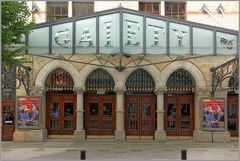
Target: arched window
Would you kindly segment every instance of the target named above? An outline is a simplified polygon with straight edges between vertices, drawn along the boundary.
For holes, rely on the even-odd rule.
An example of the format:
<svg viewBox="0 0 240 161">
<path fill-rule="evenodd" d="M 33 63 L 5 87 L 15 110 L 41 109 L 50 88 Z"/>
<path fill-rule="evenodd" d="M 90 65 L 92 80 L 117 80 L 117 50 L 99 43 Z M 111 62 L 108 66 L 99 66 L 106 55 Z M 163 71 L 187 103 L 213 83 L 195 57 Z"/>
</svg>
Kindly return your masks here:
<svg viewBox="0 0 240 161">
<path fill-rule="evenodd" d="M 127 79 L 125 86 L 126 86 L 127 91 L 131 91 L 152 92 L 154 90 L 155 84 L 154 80 L 150 74 L 146 71 L 142 69 L 138 69 L 132 73 Z"/>
<path fill-rule="evenodd" d="M 115 84 L 113 79 L 111 75 L 109 73 L 102 69 L 97 69 L 95 70 L 89 74 L 89 75 L 86 80 L 85 85 L 86 89 L 90 91 L 97 90 L 110 90 L 108 91 L 114 90 L 114 88 Z"/>
<path fill-rule="evenodd" d="M 48 91 L 69 91 L 73 90 L 74 82 L 70 74 L 63 69 L 59 68 L 51 72 L 48 76 L 46 80 L 45 85 Z"/>
<path fill-rule="evenodd" d="M 183 69 L 179 69 L 175 71 L 169 76 L 169 77 L 167 81 L 167 87 L 168 91 L 192 91 L 195 86 L 195 84 L 196 84 L 194 79 L 190 73 Z"/>
</svg>

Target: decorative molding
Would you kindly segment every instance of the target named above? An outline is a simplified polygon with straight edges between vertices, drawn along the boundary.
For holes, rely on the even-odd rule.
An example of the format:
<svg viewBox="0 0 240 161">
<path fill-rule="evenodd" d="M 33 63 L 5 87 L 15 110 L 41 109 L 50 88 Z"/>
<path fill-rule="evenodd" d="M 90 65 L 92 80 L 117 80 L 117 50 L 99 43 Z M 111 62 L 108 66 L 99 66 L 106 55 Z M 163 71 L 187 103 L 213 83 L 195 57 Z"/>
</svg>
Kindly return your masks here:
<svg viewBox="0 0 240 161">
<path fill-rule="evenodd" d="M 165 94 L 163 93 L 167 92 L 167 87 L 156 87 L 154 91 L 155 94 L 158 95 Z"/>
</svg>

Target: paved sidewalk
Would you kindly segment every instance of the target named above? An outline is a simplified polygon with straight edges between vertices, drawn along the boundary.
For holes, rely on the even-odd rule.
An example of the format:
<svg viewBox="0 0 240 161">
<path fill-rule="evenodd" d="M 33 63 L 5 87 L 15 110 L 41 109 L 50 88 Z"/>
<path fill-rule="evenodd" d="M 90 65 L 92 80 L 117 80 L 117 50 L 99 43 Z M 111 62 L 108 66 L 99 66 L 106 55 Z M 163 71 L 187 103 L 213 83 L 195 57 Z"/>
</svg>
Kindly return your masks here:
<svg viewBox="0 0 240 161">
<path fill-rule="evenodd" d="M 196 143 L 192 141 L 169 141 L 165 142 L 143 141 L 128 141 L 124 142 L 104 141 L 96 141 L 74 142 L 57 142 L 50 141 L 46 142 L 2 142 L 2 148 L 1 159 L 4 160 L 80 160 L 80 150 L 86 150 L 86 159 L 89 160 L 181 160 L 181 149 L 187 149 L 187 160 L 239 160 L 239 156 L 238 141 L 233 141 L 229 143 Z"/>
</svg>

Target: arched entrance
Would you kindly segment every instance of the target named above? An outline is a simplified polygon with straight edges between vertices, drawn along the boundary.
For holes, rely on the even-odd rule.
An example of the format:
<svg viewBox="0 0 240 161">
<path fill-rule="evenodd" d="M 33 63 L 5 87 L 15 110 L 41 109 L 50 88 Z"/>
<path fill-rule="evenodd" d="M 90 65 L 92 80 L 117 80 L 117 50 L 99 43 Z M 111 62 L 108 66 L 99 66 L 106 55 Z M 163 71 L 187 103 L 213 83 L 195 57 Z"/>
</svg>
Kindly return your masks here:
<svg viewBox="0 0 240 161">
<path fill-rule="evenodd" d="M 194 79 L 190 73 L 183 69 L 179 69 L 175 71 L 168 77 L 167 84 L 166 83 L 167 89 L 167 93 L 165 93 L 164 100 L 164 109 L 165 113 L 164 116 L 165 120 L 164 127 L 166 131 L 167 136 L 191 136 L 193 135 L 194 123 L 194 96 L 193 91 L 196 84 Z"/>
<path fill-rule="evenodd" d="M 152 140 L 153 138 L 156 127 L 156 113 L 156 97 L 153 92 L 155 87 L 155 83 L 154 80 L 150 74 L 146 71 L 142 69 L 138 69 L 132 73 L 127 79 L 125 86 L 126 86 L 125 99 L 125 127 L 127 140 L 128 138 L 132 138 L 128 136 L 134 136 L 140 139 L 145 137 L 141 137 L 143 136 L 150 136 Z"/>
<path fill-rule="evenodd" d="M 111 75 L 106 71 L 102 69 L 97 69 L 90 73 L 85 82 L 85 86 L 87 91 L 84 95 L 85 121 L 85 128 L 87 136 L 94 135 L 102 136 L 105 135 L 114 135 L 116 118 L 115 117 L 115 107 L 116 101 L 114 89 L 115 84 L 113 79 Z"/>
<path fill-rule="evenodd" d="M 238 87 L 239 83 L 239 79 L 238 70 L 236 70 L 232 76 L 229 81 L 228 86 L 230 89 L 229 93 L 228 91 L 227 102 L 227 108 L 228 126 L 228 130 L 230 133 L 231 137 L 238 137 L 239 133 L 238 134 L 239 128 L 239 96 L 237 92 L 239 90 Z"/>
<path fill-rule="evenodd" d="M 73 90 L 74 82 L 70 74 L 63 69 L 59 68 L 57 68 L 48 75 L 45 82 L 45 86 L 47 90 L 46 97 L 46 127 L 48 131 L 48 135 L 73 135 L 76 128 L 76 97 Z"/>
</svg>

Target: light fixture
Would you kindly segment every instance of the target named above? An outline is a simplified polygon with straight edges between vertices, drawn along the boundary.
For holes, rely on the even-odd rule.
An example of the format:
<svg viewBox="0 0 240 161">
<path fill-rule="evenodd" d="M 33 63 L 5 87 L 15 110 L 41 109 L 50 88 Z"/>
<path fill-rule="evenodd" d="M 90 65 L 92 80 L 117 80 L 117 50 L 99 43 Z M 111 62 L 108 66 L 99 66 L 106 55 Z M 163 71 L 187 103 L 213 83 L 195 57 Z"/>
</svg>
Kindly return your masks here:
<svg viewBox="0 0 240 161">
<path fill-rule="evenodd" d="M 34 4 L 32 7 L 32 12 L 39 12 L 40 10 L 40 8 L 36 5 L 38 4 Z"/>
</svg>

